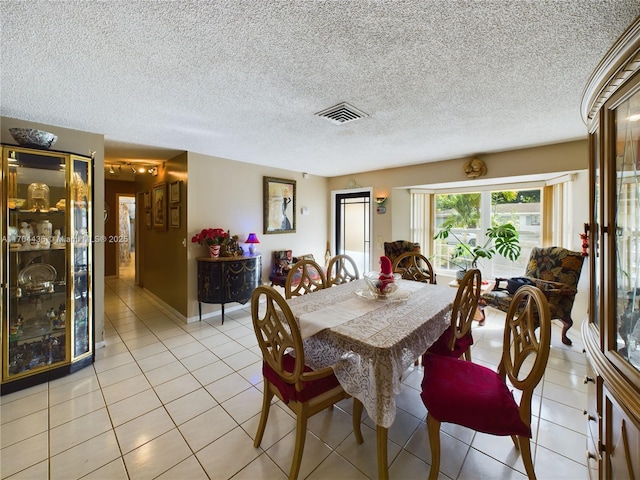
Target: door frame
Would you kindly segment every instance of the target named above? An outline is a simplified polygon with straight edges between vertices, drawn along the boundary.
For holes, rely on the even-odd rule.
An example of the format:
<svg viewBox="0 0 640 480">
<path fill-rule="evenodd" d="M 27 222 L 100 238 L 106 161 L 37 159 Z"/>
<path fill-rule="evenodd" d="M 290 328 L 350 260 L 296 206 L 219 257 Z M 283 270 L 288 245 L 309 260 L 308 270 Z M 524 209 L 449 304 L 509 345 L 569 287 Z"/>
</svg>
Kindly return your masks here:
<svg viewBox="0 0 640 480">
<path fill-rule="evenodd" d="M 115 213 L 116 217 L 116 234 L 115 238 L 119 240 L 120 230 L 120 208 L 121 198 L 132 198 L 136 209 L 133 228 L 136 242 L 138 241 L 137 234 L 137 227 L 138 223 L 137 212 L 137 208 L 138 196 L 134 193 L 116 193 L 116 204 L 117 208 Z M 116 276 L 120 277 L 120 253 L 121 243 L 116 240 Z M 135 275 L 137 278 L 137 258 L 137 254 L 134 258 L 134 263 Z"/>
<path fill-rule="evenodd" d="M 373 187 L 359 187 L 355 188 L 331 191 L 331 232 L 329 245 L 330 249 L 336 254 L 335 246 L 336 232 L 336 199 L 339 194 L 352 194 L 356 193 L 369 194 L 370 201 L 369 212 L 369 253 L 370 264 L 373 253 L 373 203 L 374 205 L 373 196 Z M 365 267 L 367 271 L 371 270 L 371 265 Z"/>
</svg>

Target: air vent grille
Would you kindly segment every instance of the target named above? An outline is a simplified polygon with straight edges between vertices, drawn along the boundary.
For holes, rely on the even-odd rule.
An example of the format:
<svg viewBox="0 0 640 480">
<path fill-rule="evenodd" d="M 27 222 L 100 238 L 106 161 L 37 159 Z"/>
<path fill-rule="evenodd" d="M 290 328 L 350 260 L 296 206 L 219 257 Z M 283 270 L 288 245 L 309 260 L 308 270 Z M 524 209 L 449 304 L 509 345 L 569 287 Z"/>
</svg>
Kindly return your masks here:
<svg viewBox="0 0 640 480">
<path fill-rule="evenodd" d="M 335 124 L 339 125 L 369 116 L 366 113 L 344 102 L 314 114 L 328 120 Z"/>
</svg>

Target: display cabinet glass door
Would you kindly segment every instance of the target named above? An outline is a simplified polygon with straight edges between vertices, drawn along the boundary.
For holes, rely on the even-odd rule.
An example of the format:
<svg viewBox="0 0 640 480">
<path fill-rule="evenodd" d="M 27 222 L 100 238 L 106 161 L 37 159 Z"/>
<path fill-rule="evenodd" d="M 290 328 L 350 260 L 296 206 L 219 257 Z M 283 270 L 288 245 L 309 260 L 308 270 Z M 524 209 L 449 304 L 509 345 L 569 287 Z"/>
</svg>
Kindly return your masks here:
<svg viewBox="0 0 640 480">
<path fill-rule="evenodd" d="M 636 369 L 640 371 L 640 92 L 636 92 L 618 105 L 613 112 L 614 118 L 615 156 L 616 173 L 615 184 L 616 192 L 615 217 L 616 289 L 616 308 L 615 344 L 609 346 Z"/>
<path fill-rule="evenodd" d="M 69 361 L 69 340 L 67 334 L 67 266 L 66 244 L 62 238 L 68 231 L 64 206 L 66 195 L 66 158 L 58 154 L 3 148 L 6 196 L 2 197 L 7 206 L 3 234 L 6 241 L 3 250 L 5 260 L 3 268 L 4 300 L 3 336 L 4 340 L 3 379 L 27 375 Z"/>
<path fill-rule="evenodd" d="M 91 183 L 91 165 L 88 159 L 72 156 L 71 161 L 72 168 L 70 177 L 70 204 L 69 208 L 71 229 L 75 233 L 72 244 L 69 278 L 72 286 L 70 303 L 73 322 L 72 337 L 72 356 L 74 360 L 78 357 L 91 352 L 92 336 L 90 317 L 92 299 L 90 294 L 91 290 L 91 243 L 93 239 L 89 220 L 91 213 L 91 193 L 88 187 Z"/>
</svg>

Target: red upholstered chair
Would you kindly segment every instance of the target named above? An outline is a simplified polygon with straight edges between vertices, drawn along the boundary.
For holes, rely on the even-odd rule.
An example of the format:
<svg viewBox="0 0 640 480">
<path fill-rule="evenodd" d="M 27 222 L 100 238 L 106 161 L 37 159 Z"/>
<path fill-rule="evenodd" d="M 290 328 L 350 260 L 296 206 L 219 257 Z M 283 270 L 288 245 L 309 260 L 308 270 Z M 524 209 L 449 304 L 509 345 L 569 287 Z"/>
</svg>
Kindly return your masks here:
<svg viewBox="0 0 640 480">
<path fill-rule="evenodd" d="M 251 310 L 254 329 L 263 357 L 264 392 L 262 410 L 258 428 L 254 441 L 254 447 L 259 448 L 264 433 L 272 400 L 275 395 L 295 413 L 297 421 L 296 432 L 296 439 L 289 479 L 296 479 L 300 469 L 306 434 L 308 418 L 340 401 L 349 397 L 337 380 L 330 366 L 316 371 L 304 364 L 305 358 L 300 330 L 286 301 L 272 286 L 259 286 L 253 292 L 251 302 Z M 356 440 L 359 444 L 363 442 L 360 426 L 363 404 L 354 397 L 353 416 L 353 427 Z"/>
<path fill-rule="evenodd" d="M 350 282 L 350 281 L 359 279 L 360 275 L 355 261 L 349 255 L 336 255 L 330 259 L 327 268 L 327 286 L 337 285 Z"/>
<path fill-rule="evenodd" d="M 531 480 L 535 478 L 530 446 L 531 430 L 531 401 L 534 389 L 544 374 L 549 354 L 551 333 L 549 308 L 544 294 L 537 287 L 523 286 L 516 292 L 506 317 L 503 341 L 503 352 L 497 373 L 483 366 L 458 359 L 437 355 L 426 355 L 424 359 L 424 374 L 421 397 L 428 411 L 427 422 L 432 459 L 429 480 L 438 479 L 440 463 L 440 426 L 442 422 L 453 423 L 493 435 L 511 436 L 516 448 L 520 450 L 527 475 Z M 509 385 L 521 391 L 520 404 L 515 401 Z M 536 320 L 539 320 L 539 327 L 536 331 Z"/>
<path fill-rule="evenodd" d="M 480 270 L 476 269 L 470 269 L 460 282 L 452 310 L 451 325 L 435 343 L 427 350 L 427 354 L 434 354 L 447 356 L 457 358 L 464 356 L 467 361 L 471 361 L 471 346 L 473 343 L 473 339 L 471 331 L 472 322 L 476 311 L 481 290 L 482 279 Z M 423 365 L 425 360 L 423 357 Z"/>
<path fill-rule="evenodd" d="M 289 270 L 285 284 L 285 295 L 287 299 L 297 296 L 303 295 L 321 289 L 327 288 L 327 281 L 324 271 L 321 266 L 314 261 L 307 259 L 303 259 L 294 264 L 293 267 Z"/>
</svg>

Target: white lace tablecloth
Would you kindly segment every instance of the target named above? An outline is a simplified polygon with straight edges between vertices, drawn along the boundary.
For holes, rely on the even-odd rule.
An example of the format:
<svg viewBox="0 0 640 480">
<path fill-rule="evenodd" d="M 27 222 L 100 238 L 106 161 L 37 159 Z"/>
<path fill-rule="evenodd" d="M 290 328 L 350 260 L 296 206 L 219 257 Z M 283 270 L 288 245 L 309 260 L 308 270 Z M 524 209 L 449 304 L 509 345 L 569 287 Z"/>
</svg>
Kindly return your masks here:
<svg viewBox="0 0 640 480">
<path fill-rule="evenodd" d="M 312 317 L 315 331 L 322 317 L 326 316 L 328 328 L 321 330 L 304 340 L 305 363 L 315 369 L 332 366 L 340 383 L 349 394 L 361 400 L 369 416 L 380 426 L 389 427 L 394 422 L 396 410 L 395 396 L 400 393 L 402 373 L 436 341 L 449 325 L 452 306 L 456 290 L 448 287 L 402 280 L 399 289 L 410 294 L 406 300 L 397 301 L 365 299 L 355 293 L 367 289 L 365 281 L 361 279 L 356 281 L 307 294 L 287 301 L 302 330 L 306 329 L 304 318 Z"/>
</svg>

